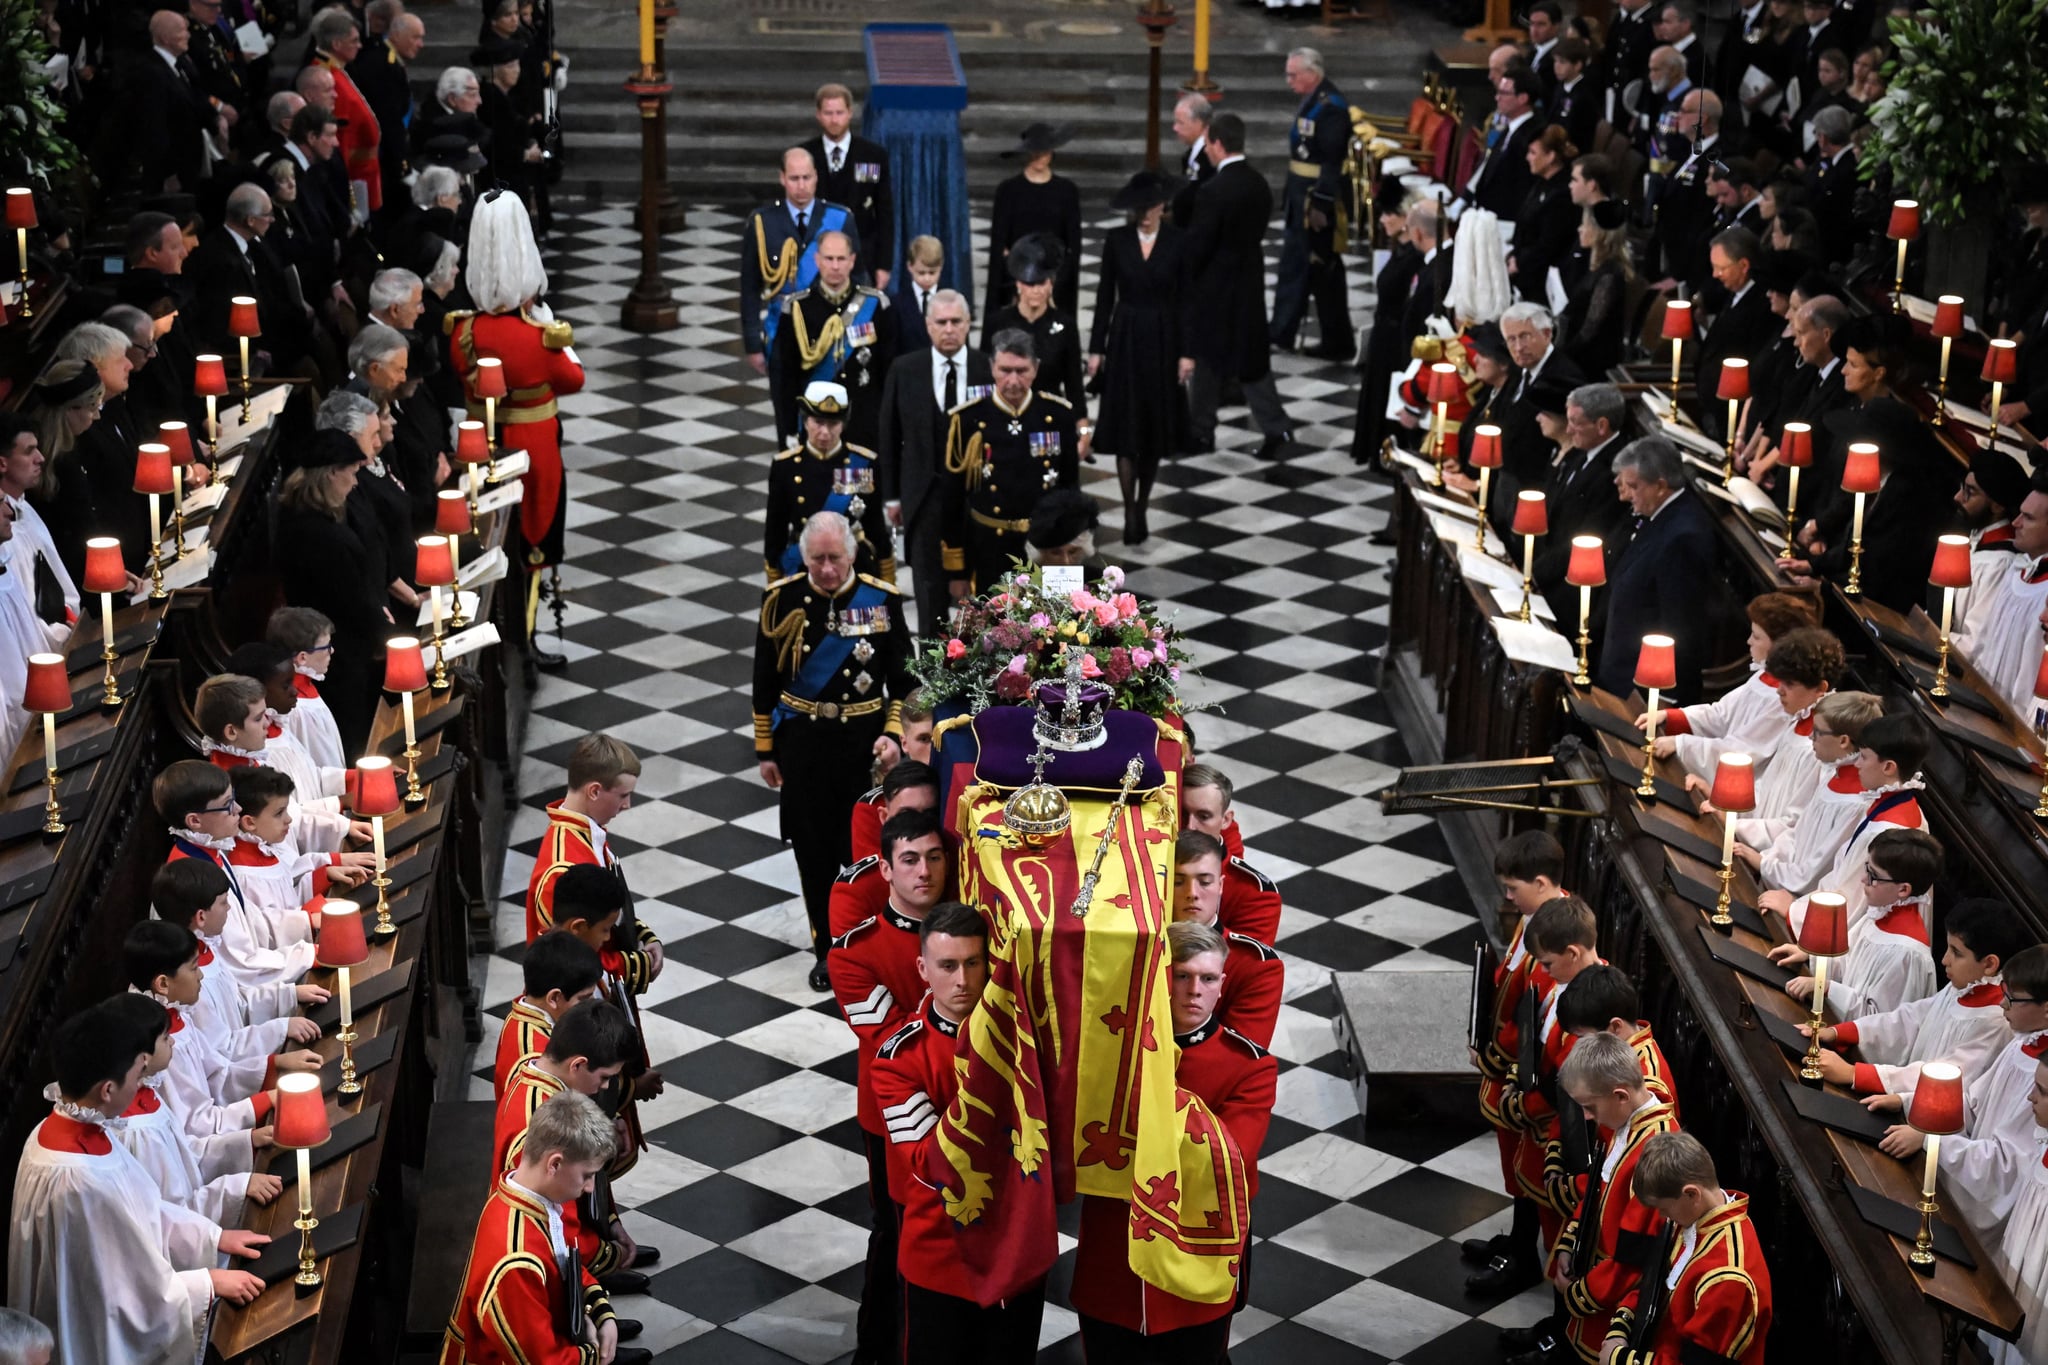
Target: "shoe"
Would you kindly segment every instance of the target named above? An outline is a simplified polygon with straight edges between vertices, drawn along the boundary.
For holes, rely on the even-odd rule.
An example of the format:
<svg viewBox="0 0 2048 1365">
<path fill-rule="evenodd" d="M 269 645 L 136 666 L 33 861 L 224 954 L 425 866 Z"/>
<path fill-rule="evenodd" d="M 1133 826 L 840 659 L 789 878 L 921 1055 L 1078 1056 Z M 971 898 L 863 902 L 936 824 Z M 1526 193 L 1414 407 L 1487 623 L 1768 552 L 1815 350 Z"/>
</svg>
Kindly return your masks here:
<svg viewBox="0 0 2048 1365">
<path fill-rule="evenodd" d="M 1508 1356 L 1507 1365 L 1562 1365 L 1569 1355 L 1562 1342 L 1553 1336 L 1547 1336 L 1543 1341 L 1529 1350 Z"/>
<path fill-rule="evenodd" d="M 828 992 L 832 989 L 826 963 L 820 959 L 812 969 L 807 979 L 809 987 L 814 991 Z"/>
<path fill-rule="evenodd" d="M 1290 432 L 1274 435 L 1268 435 L 1255 453 L 1256 458 L 1265 459 L 1277 459 L 1293 453 L 1296 447 Z"/>
<path fill-rule="evenodd" d="M 1191 455 L 1201 455 L 1216 452 L 1215 440 L 1211 437 L 1206 439 L 1189 440 L 1183 453 Z"/>
<path fill-rule="evenodd" d="M 1126 521 L 1122 536 L 1124 544 L 1133 546 L 1143 544 L 1149 537 L 1149 529 L 1144 509 L 1140 507 L 1132 510 Z"/>
<path fill-rule="evenodd" d="M 1348 363 L 1353 360 L 1356 354 L 1356 346 L 1342 348 L 1318 345 L 1303 352 L 1309 358 L 1336 363 Z"/>
<path fill-rule="evenodd" d="M 642 1267 L 658 1263 L 661 1257 L 660 1249 L 642 1244 L 637 1247 L 635 1258 L 626 1269 L 638 1269 Z"/>
<path fill-rule="evenodd" d="M 1495 1255 L 1506 1253 L 1512 1240 L 1508 1234 L 1503 1233 L 1487 1239 L 1467 1239 L 1462 1242 L 1460 1252 L 1462 1259 L 1475 1266 L 1482 1267 L 1487 1266 Z"/>
<path fill-rule="evenodd" d="M 1502 1351 L 1508 1353 L 1520 1353 L 1535 1349 L 1544 1343 L 1556 1341 L 1556 1324 L 1553 1318 L 1548 1317 L 1526 1327 L 1504 1329 L 1497 1336 L 1497 1343 Z"/>
<path fill-rule="evenodd" d="M 638 1320 L 619 1317 L 614 1320 L 618 1341 L 623 1342 L 637 1338 L 641 1335 L 644 1329 L 643 1323 Z"/>
<path fill-rule="evenodd" d="M 608 1296 L 614 1297 L 647 1293 L 650 1277 L 636 1271 L 618 1270 L 599 1277 L 600 1284 Z"/>
<path fill-rule="evenodd" d="M 652 1365 L 653 1353 L 647 1348 L 619 1346 L 613 1356 L 613 1365 Z"/>
<path fill-rule="evenodd" d="M 1518 1261 L 1504 1255 L 1495 1255 L 1484 1269 L 1469 1277 L 1466 1282 L 1466 1293 L 1474 1295 L 1511 1295 L 1542 1281 L 1542 1271 L 1533 1259 Z"/>
<path fill-rule="evenodd" d="M 539 668 L 551 672 L 558 672 L 566 669 L 569 661 L 565 655 L 545 650 L 536 641 L 532 647 L 532 654 L 535 665 Z"/>
</svg>

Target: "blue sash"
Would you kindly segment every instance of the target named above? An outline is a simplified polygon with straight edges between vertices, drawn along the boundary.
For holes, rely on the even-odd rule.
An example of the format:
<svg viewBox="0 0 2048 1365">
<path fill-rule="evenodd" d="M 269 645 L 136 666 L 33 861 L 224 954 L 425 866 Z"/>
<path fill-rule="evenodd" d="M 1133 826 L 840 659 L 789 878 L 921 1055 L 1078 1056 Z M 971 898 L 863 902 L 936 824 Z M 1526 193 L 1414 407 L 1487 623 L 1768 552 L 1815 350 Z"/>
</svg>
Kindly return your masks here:
<svg viewBox="0 0 2048 1365">
<path fill-rule="evenodd" d="M 780 323 L 783 298 L 811 287 L 817 276 L 816 250 L 819 239 L 825 232 L 849 230 L 850 214 L 844 207 L 829 204 L 819 212 L 808 241 L 801 252 L 794 276 L 764 312 L 763 329 L 766 342 L 772 345 Z"/>
<path fill-rule="evenodd" d="M 1865 815 L 1852 832 L 1850 839 L 1852 843 L 1863 831 L 1881 816 L 1893 809 L 1917 798 L 1917 789 L 1903 789 L 1885 795 L 1872 803 Z"/>
<path fill-rule="evenodd" d="M 827 352 L 807 376 L 808 381 L 835 381 L 856 344 L 855 330 L 863 328 L 867 330 L 866 340 L 871 343 L 874 335 L 875 319 L 879 312 L 882 301 L 878 295 L 861 294 L 859 307 L 849 316 L 842 314 L 845 319 L 846 335 Z M 828 505 L 829 510 L 843 510 L 843 508 Z"/>
<path fill-rule="evenodd" d="M 827 634 L 811 649 L 804 662 L 784 690 L 799 699 L 814 700 L 842 669 L 859 639 L 868 637 L 866 632 L 852 635 L 835 632 Z M 864 611 L 885 618 L 889 594 L 865 582 L 857 582 L 853 591 L 840 605 L 841 616 L 853 611 Z M 771 731 L 797 713 L 779 700 L 769 715 Z"/>
<path fill-rule="evenodd" d="M 849 448 L 844 451 L 845 463 L 833 473 L 833 491 L 826 496 L 819 510 L 837 512 L 848 519 L 861 543 L 866 544 L 866 538 L 860 527 L 860 516 L 854 512 L 852 505 L 856 498 L 871 499 L 875 496 L 872 461 Z M 804 571 L 799 541 L 794 540 L 784 548 L 778 563 L 780 572 L 785 575 L 793 575 Z M 870 490 L 864 493 L 843 489 L 842 482 L 848 475 L 865 475 Z"/>
</svg>

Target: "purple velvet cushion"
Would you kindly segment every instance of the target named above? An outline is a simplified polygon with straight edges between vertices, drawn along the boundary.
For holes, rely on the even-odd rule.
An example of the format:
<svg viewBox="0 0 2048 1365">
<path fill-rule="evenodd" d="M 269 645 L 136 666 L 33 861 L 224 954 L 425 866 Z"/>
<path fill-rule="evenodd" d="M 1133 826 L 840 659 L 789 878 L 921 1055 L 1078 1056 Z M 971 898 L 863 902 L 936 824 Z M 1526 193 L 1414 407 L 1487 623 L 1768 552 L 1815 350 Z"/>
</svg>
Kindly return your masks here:
<svg viewBox="0 0 2048 1365">
<path fill-rule="evenodd" d="M 1134 790 L 1145 791 L 1161 786 L 1165 778 L 1158 754 L 1159 724 L 1141 711 L 1111 710 L 1105 713 L 1106 739 L 1099 747 L 1080 752 L 1048 750 L 1051 761 L 1044 768 L 1044 780 L 1065 789 L 1115 790 L 1120 786 L 1126 765 L 1133 754 L 1143 757 L 1144 769 Z M 971 726 L 979 751 L 975 769 L 977 779 L 1005 788 L 1017 788 L 1032 781 L 1030 761 L 1037 745 L 1032 732 L 1038 709 L 1027 706 L 990 706 L 975 716 Z"/>
</svg>

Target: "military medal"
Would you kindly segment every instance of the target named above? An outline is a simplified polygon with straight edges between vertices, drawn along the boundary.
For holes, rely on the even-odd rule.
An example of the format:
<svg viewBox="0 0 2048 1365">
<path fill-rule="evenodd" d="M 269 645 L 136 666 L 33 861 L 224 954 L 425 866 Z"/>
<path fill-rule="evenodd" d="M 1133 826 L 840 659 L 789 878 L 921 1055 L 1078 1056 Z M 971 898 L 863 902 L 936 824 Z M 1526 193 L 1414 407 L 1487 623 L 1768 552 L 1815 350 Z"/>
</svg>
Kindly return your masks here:
<svg viewBox="0 0 2048 1365">
<path fill-rule="evenodd" d="M 861 638 L 852 648 L 851 653 L 855 661 L 863 665 L 871 659 L 875 652 L 873 645 L 865 638 Z"/>
<path fill-rule="evenodd" d="M 1009 421 L 1006 429 L 1008 434 L 1014 436 L 1022 434 L 1022 425 L 1020 420 L 1013 416 Z"/>
<path fill-rule="evenodd" d="M 873 687 L 873 678 L 864 670 L 853 678 L 853 685 L 857 693 L 864 695 Z"/>
</svg>

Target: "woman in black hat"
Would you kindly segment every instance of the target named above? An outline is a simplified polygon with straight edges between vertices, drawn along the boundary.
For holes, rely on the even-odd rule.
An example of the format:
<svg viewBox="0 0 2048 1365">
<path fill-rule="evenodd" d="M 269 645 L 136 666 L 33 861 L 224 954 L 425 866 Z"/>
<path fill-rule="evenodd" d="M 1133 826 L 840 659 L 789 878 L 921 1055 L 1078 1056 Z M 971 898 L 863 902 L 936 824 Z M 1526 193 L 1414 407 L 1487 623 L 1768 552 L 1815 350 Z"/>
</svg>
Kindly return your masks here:
<svg viewBox="0 0 2048 1365">
<path fill-rule="evenodd" d="M 398 631 L 385 606 L 388 588 L 380 579 L 382 556 L 352 526 L 346 510 L 365 457 L 357 439 L 344 430 L 318 430 L 306 446 L 298 467 L 285 476 L 276 498 L 271 555 L 288 604 L 314 608 L 334 621 L 333 651 L 322 691 L 332 710 L 347 753 L 362 752 L 374 714 L 384 641 Z"/>
<path fill-rule="evenodd" d="M 1621 360 L 1627 321 L 1629 287 L 1634 279 L 1627 234 L 1627 208 L 1621 201 L 1607 200 L 1585 207 L 1578 231 L 1578 244 L 1588 252 L 1588 270 L 1574 283 L 1559 322 L 1555 343 L 1584 374 L 1602 377 Z"/>
<path fill-rule="evenodd" d="M 1123 542 L 1138 545 L 1148 538 L 1146 507 L 1161 458 L 1185 441 L 1187 409 L 1179 375 L 1180 346 L 1178 314 L 1183 278 L 1181 235 L 1163 216 L 1176 185 L 1158 172 L 1140 171 L 1110 202 L 1129 217 L 1129 222 L 1106 233 L 1090 346 L 1089 373 L 1101 381 L 1093 448 L 1115 455 L 1125 514 Z"/>
<path fill-rule="evenodd" d="M 984 336 L 990 340 L 1013 328 L 1030 333 L 1037 348 L 1038 373 L 1035 390 L 1057 396 L 1071 406 L 1083 444 L 1081 455 L 1088 457 L 1090 428 L 1081 337 L 1075 312 L 1055 303 L 1056 288 L 1066 263 L 1067 251 L 1060 241 L 1046 234 L 1033 234 L 1016 242 L 1006 257 L 1016 301 L 989 315 Z"/>
<path fill-rule="evenodd" d="M 1002 154 L 1006 158 L 1024 156 L 1024 170 L 998 184 L 992 206 L 983 349 L 997 331 L 990 320 L 1014 297 L 1007 264 L 1010 248 L 1028 235 L 1044 233 L 1058 240 L 1065 249 L 1064 263 L 1055 283 L 1053 303 L 1070 318 L 1078 317 L 1078 268 L 1081 256 L 1081 200 L 1076 184 L 1052 172 L 1053 151 L 1070 138 L 1066 126 L 1035 122 L 1023 131 L 1018 147 Z"/>
</svg>

